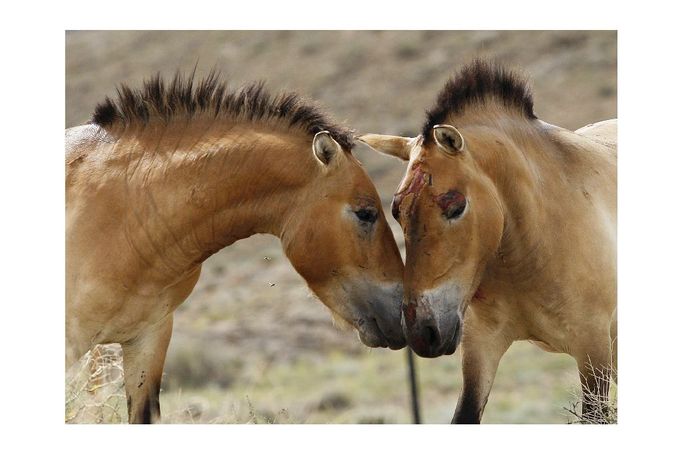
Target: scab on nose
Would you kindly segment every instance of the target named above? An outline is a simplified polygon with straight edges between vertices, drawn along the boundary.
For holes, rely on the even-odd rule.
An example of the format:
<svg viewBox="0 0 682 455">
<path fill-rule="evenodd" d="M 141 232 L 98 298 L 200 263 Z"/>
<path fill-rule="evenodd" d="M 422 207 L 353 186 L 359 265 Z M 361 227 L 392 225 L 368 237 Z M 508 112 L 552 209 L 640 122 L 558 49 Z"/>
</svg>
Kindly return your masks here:
<svg viewBox="0 0 682 455">
<path fill-rule="evenodd" d="M 415 202 L 417 197 L 427 182 L 430 186 L 432 183 L 432 176 L 428 174 L 419 166 L 413 166 L 414 173 L 410 182 L 405 189 L 395 194 L 391 206 L 392 215 L 396 221 L 400 221 L 400 206 L 404 198 L 410 194 L 414 194 L 412 206 Z"/>
</svg>

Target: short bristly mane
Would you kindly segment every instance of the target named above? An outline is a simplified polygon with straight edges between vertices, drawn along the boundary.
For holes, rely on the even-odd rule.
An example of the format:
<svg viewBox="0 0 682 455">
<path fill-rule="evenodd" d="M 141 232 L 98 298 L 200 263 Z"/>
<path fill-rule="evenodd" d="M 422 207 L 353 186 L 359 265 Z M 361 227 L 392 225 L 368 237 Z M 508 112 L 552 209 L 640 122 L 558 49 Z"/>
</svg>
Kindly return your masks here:
<svg viewBox="0 0 682 455">
<path fill-rule="evenodd" d="M 146 124 L 153 118 L 168 122 L 181 116 L 190 117 L 203 113 L 209 115 L 250 122 L 274 120 L 283 122 L 291 128 L 301 129 L 311 135 L 324 130 L 329 131 L 332 137 L 347 151 L 353 147 L 353 135 L 350 129 L 334 123 L 320 107 L 292 92 L 282 93 L 275 95 L 269 93 L 262 82 L 250 83 L 237 90 L 229 90 L 226 81 L 221 81 L 217 72 L 212 71 L 201 80 L 195 81 L 194 72 L 188 78 L 177 73 L 168 85 L 159 74 L 144 82 L 142 88 L 133 89 L 123 83 L 118 87 L 116 101 L 108 97 L 97 106 L 90 122 L 105 128 L 120 125 Z"/>
<path fill-rule="evenodd" d="M 492 98 L 507 107 L 518 110 L 521 114 L 530 119 L 535 119 L 532 94 L 528 86 L 526 79 L 499 64 L 477 58 L 470 64 L 464 67 L 454 76 L 447 81 L 437 98 L 436 105 L 426 112 L 427 118 L 422 131 L 423 136 L 427 142 L 431 139 L 430 130 L 436 125 L 446 122 L 450 115 L 461 114 L 466 107 L 483 103 Z"/>
</svg>

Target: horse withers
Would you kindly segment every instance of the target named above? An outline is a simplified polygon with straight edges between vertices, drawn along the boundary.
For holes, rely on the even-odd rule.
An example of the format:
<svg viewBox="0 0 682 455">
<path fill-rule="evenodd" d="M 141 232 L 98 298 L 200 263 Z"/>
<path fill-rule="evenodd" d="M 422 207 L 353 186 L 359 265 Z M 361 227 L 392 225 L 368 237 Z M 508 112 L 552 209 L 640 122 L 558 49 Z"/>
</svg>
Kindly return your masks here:
<svg viewBox="0 0 682 455">
<path fill-rule="evenodd" d="M 392 204 L 393 215 L 403 227 L 406 243 L 404 327 L 410 347 L 425 358 L 454 353 L 461 339 L 464 382 L 453 423 L 479 423 L 501 358 L 514 340 L 530 340 L 546 350 L 570 354 L 577 362 L 583 391 L 582 416 L 597 415 L 608 395 L 610 375 L 616 376 L 616 120 L 604 121 L 572 132 L 539 120 L 534 114 L 532 96 L 524 80 L 504 67 L 477 59 L 447 83 L 428 114 L 421 135 L 411 138 L 371 134 L 359 138 L 373 148 L 410 162 Z"/>
<path fill-rule="evenodd" d="M 98 106 L 90 124 L 66 130 L 66 315 L 67 367 L 96 344 L 121 343 L 130 423 L 153 422 L 160 418 L 158 394 L 166 352 L 171 335 L 174 309 L 186 299 L 199 279 L 202 262 L 220 249 L 258 232 L 279 236 L 288 259 L 337 319 L 353 326 L 366 346 L 399 349 L 406 345 L 400 323 L 401 313 L 403 265 L 396 243 L 384 216 L 377 191 L 352 153 L 353 137 L 349 130 L 333 123 L 318 107 L 294 94 L 270 95 L 259 83 L 231 92 L 213 73 L 199 82 L 178 76 L 167 85 L 159 76 L 148 81 L 140 91 L 121 86 L 117 101 L 108 99 Z"/>
</svg>

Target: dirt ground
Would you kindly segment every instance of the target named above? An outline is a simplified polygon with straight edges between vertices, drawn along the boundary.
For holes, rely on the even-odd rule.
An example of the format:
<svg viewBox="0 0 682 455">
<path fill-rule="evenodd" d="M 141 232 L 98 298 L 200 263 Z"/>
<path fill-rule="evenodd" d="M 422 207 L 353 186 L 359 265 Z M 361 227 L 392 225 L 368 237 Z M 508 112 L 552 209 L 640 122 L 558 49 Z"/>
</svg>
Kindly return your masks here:
<svg viewBox="0 0 682 455">
<path fill-rule="evenodd" d="M 292 89 L 322 102 L 336 118 L 360 132 L 417 135 L 427 110 L 449 74 L 475 56 L 490 56 L 526 72 L 532 81 L 537 116 L 548 122 L 571 129 L 616 116 L 616 31 L 314 31 L 126 32 L 66 32 L 66 128 L 87 122 L 96 104 L 123 82 L 135 85 L 156 72 L 171 76 L 175 70 L 190 71 L 196 64 L 199 77 L 215 66 L 235 87 L 250 80 L 265 80 L 271 90 Z M 364 348 L 354 333 L 342 331 L 333 326 L 328 310 L 312 296 L 284 256 L 277 238 L 259 235 L 239 242 L 208 259 L 196 289 L 176 313 L 174 334 L 169 350 L 161 403 L 165 422 L 280 422 L 409 423 L 405 353 Z M 577 390 L 577 371 L 570 357 L 545 353 L 525 343 L 516 343 L 503 360 L 483 422 L 565 422 L 569 419 L 562 409 L 571 405 Z M 449 422 L 462 378 L 458 355 L 418 362 L 424 420 L 431 423 Z M 401 162 L 373 153 L 360 144 L 354 152 L 365 164 L 387 208 L 405 167 Z M 105 421 L 126 420 L 119 381 L 112 384 Z M 67 421 L 90 421 L 97 418 L 79 408 L 80 399 L 70 401 L 67 391 Z M 389 216 L 398 244 L 403 245 L 402 233 Z"/>
</svg>

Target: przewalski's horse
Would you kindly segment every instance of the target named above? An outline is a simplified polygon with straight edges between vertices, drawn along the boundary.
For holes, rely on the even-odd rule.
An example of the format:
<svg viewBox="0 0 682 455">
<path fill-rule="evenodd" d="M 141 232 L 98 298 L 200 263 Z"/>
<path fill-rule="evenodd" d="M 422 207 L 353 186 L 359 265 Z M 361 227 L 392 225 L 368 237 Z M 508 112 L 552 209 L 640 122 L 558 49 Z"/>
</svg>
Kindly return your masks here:
<svg viewBox="0 0 682 455">
<path fill-rule="evenodd" d="M 392 205 L 393 214 L 403 227 L 406 242 L 405 293 L 403 325 L 410 347 L 421 356 L 430 357 L 454 353 L 461 339 L 464 383 L 453 421 L 479 423 L 501 357 L 514 340 L 529 340 L 549 351 L 567 353 L 576 358 L 583 388 L 583 415 L 597 409 L 593 398 L 608 394 L 609 371 L 616 358 L 616 119 L 591 125 L 573 132 L 544 122 L 534 116 L 532 96 L 523 79 L 499 66 L 477 59 L 446 84 L 428 115 L 421 136 L 409 138 L 369 134 L 359 138 L 373 148 L 410 162 Z"/>
<path fill-rule="evenodd" d="M 288 259 L 335 316 L 353 326 L 366 346 L 399 349 L 406 345 L 400 324 L 403 266 L 399 251 L 381 209 L 378 193 L 358 161 L 350 153 L 354 138 L 349 130 L 334 124 L 314 105 L 293 94 L 269 95 L 259 83 L 232 92 L 212 73 L 199 83 L 177 76 L 169 85 L 157 76 L 136 91 L 122 85 L 117 101 L 107 100 L 98 106 L 90 124 L 66 130 L 66 315 L 67 367 L 96 344 L 118 343 L 122 344 L 129 422 L 153 422 L 160 417 L 158 396 L 162 371 L 172 329 L 173 310 L 187 298 L 199 278 L 202 262 L 220 249 L 258 232 L 279 236 Z"/>
</svg>

